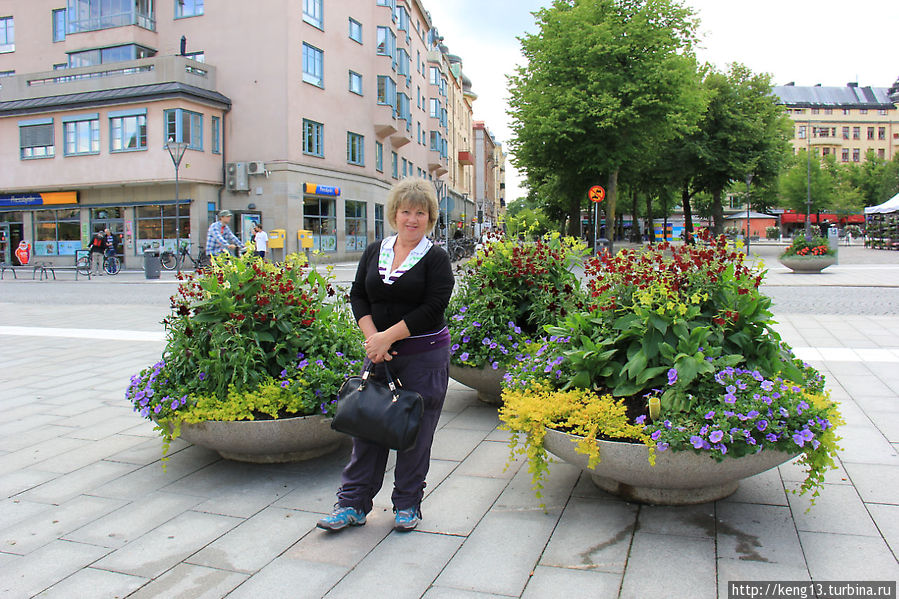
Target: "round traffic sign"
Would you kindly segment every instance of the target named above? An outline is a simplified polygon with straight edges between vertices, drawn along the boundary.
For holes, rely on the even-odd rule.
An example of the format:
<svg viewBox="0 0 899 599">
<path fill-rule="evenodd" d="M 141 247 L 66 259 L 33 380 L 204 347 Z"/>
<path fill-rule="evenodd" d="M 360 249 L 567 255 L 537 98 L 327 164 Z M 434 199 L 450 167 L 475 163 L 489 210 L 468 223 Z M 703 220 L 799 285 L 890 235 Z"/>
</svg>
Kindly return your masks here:
<svg viewBox="0 0 899 599">
<path fill-rule="evenodd" d="M 605 197 L 605 189 L 601 186 L 597 185 L 590 188 L 589 193 L 589 197 L 592 202 L 599 203 L 603 201 Z"/>
</svg>

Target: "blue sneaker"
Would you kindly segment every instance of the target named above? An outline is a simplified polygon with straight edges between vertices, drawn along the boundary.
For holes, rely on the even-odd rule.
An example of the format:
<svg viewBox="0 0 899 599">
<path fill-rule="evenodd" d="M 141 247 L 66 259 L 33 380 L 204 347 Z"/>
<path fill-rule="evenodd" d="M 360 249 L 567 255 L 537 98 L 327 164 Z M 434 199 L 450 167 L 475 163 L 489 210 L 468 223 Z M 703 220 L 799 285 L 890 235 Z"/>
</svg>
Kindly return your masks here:
<svg viewBox="0 0 899 599">
<path fill-rule="evenodd" d="M 396 512 L 394 530 L 401 532 L 408 532 L 414 530 L 419 524 L 421 517 L 421 511 L 416 507 L 397 511 Z"/>
<path fill-rule="evenodd" d="M 317 523 L 317 527 L 327 530 L 334 531 L 341 530 L 349 526 L 363 526 L 366 522 L 366 515 L 361 511 L 351 507 L 343 507 L 337 506 L 330 515 L 320 519 Z"/>
</svg>

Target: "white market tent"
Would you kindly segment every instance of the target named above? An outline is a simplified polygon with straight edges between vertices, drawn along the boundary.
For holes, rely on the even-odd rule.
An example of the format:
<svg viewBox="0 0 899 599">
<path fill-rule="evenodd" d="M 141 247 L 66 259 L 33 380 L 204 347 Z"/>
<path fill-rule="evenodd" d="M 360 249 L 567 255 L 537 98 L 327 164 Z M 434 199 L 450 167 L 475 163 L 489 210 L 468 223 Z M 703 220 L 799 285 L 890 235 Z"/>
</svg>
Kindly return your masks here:
<svg viewBox="0 0 899 599">
<path fill-rule="evenodd" d="M 887 201 L 879 205 L 865 208 L 865 215 L 874 214 L 879 214 L 899 212 L 899 193 Z"/>
</svg>

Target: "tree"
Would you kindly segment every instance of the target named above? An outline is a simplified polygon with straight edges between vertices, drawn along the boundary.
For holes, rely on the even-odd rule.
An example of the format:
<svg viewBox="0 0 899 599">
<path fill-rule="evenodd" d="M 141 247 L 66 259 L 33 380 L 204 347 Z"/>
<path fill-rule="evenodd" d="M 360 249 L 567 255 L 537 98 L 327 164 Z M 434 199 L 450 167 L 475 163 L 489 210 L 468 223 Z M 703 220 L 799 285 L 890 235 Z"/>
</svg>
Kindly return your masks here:
<svg viewBox="0 0 899 599">
<path fill-rule="evenodd" d="M 619 172 L 630 161 L 657 150 L 661 143 L 693 128 L 702 106 L 696 83 L 696 64 L 693 55 L 696 21 L 691 11 L 674 0 L 555 0 L 551 6 L 535 12 L 539 32 L 519 38 L 528 64 L 509 77 L 513 136 L 510 142 L 515 165 L 527 173 L 529 185 L 554 193 L 551 201 L 568 214 L 569 233 L 577 234 L 580 211 L 589 186 L 606 181 L 606 220 L 610 225 L 615 222 Z"/>
<path fill-rule="evenodd" d="M 896 154 L 893 159 L 884 166 L 877 189 L 877 193 L 874 200 L 874 205 L 882 203 L 890 199 L 899 192 L 899 154 Z"/>
<path fill-rule="evenodd" d="M 809 157 L 805 150 L 799 150 L 788 170 L 781 176 L 780 183 L 781 194 L 787 207 L 791 208 L 800 213 L 805 213 L 807 209 L 807 200 L 810 191 L 810 213 L 819 213 L 830 208 L 834 197 L 835 182 L 830 172 L 822 167 L 821 162 L 817 157 Z"/>
</svg>

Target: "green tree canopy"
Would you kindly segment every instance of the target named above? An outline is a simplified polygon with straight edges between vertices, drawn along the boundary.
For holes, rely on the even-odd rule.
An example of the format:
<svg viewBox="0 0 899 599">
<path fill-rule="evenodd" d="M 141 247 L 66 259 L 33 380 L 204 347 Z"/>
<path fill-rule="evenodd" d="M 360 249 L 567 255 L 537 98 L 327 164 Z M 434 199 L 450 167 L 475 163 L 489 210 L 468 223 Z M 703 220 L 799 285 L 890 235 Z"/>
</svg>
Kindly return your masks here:
<svg viewBox="0 0 899 599">
<path fill-rule="evenodd" d="M 831 207 L 835 194 L 835 181 L 831 172 L 827 169 L 822 167 L 821 161 L 813 156 L 809 161 L 809 156 L 805 150 L 801 150 L 796 155 L 789 168 L 783 174 L 780 181 L 780 189 L 785 207 L 793 209 L 800 213 L 805 213 L 807 208 L 807 200 L 810 196 L 810 213 L 818 213 L 826 211 Z"/>
</svg>

